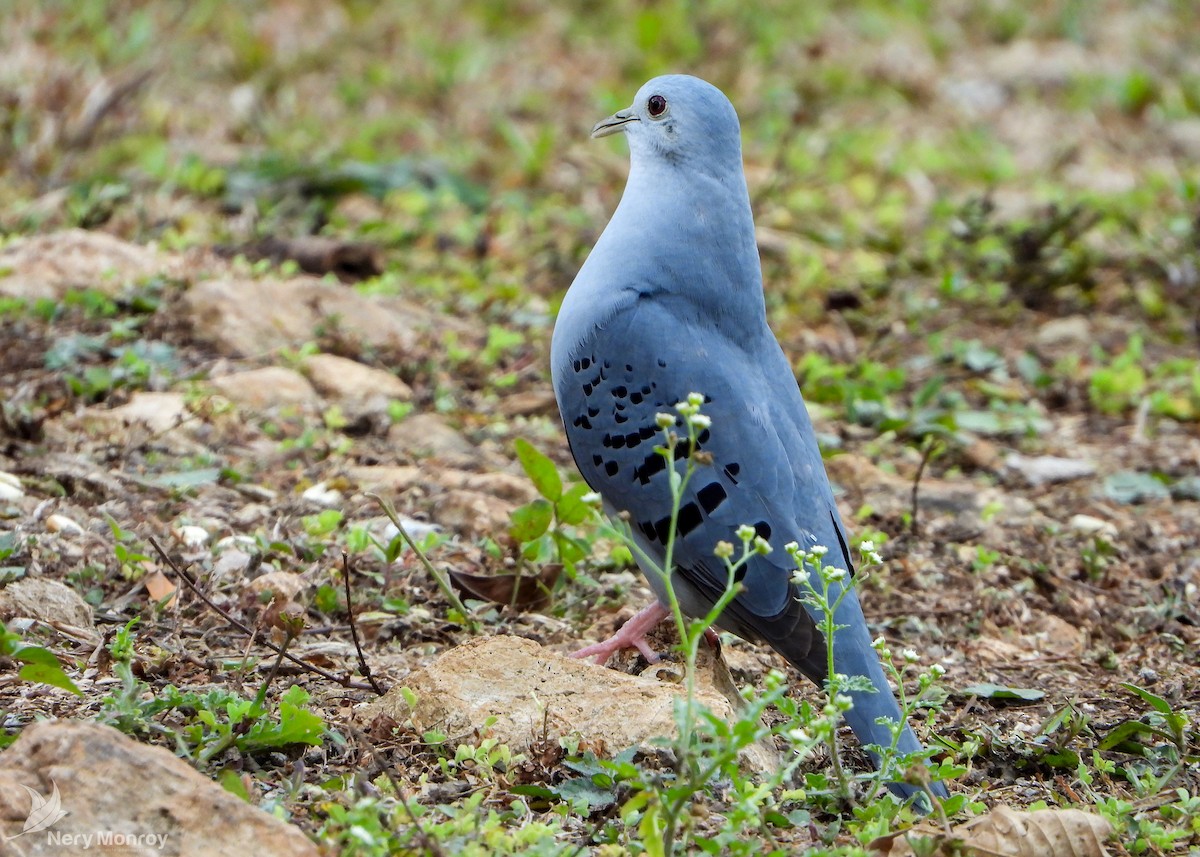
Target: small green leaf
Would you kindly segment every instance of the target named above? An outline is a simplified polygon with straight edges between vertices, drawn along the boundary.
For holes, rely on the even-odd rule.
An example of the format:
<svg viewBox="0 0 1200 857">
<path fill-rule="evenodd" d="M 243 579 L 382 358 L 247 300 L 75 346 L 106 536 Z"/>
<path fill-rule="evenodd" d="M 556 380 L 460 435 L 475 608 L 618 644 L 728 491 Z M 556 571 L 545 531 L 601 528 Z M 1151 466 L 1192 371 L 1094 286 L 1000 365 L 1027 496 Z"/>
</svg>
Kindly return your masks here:
<svg viewBox="0 0 1200 857">
<path fill-rule="evenodd" d="M 535 540 L 547 532 L 553 520 L 553 507 L 550 502 L 544 499 L 539 498 L 512 511 L 509 529 L 509 534 L 517 543 L 522 544 Z"/>
<path fill-rule="evenodd" d="M 990 683 L 982 683 L 969 686 L 962 689 L 963 694 L 993 699 L 1006 700 L 1036 701 L 1042 699 L 1045 695 L 1045 691 L 1029 688 L 1018 688 Z"/>
<path fill-rule="evenodd" d="M 18 677 L 22 680 L 41 683 L 65 689 L 79 696 L 83 695 L 79 689 L 61 668 L 55 658 L 53 665 L 46 663 L 28 663 L 19 670 Z"/>
<path fill-rule="evenodd" d="M 552 502 L 558 501 L 562 494 L 563 488 L 561 478 L 553 462 L 526 440 L 518 438 L 514 443 L 519 461 L 541 496 Z"/>
<path fill-rule="evenodd" d="M 593 507 L 587 503 L 583 502 L 582 498 L 589 493 L 590 487 L 584 483 L 579 483 L 566 490 L 555 504 L 555 510 L 558 519 L 561 523 L 574 526 L 581 524 L 586 521 L 592 512 Z"/>
<path fill-rule="evenodd" d="M 1164 699 L 1156 695 L 1149 691 L 1129 683 L 1122 683 L 1121 686 L 1140 697 L 1145 702 L 1161 714 L 1168 715 L 1172 713 L 1171 705 Z"/>
<path fill-rule="evenodd" d="M 1099 749 L 1103 751 L 1117 749 L 1127 744 L 1136 744 L 1136 736 L 1154 734 L 1154 730 L 1146 724 L 1135 720 L 1128 720 L 1121 723 L 1107 733 L 1099 744 Z M 1130 752 L 1134 747 L 1127 747 L 1122 751 Z"/>
<path fill-rule="evenodd" d="M 221 786 L 227 791 L 248 803 L 252 801 L 241 776 L 232 768 L 226 768 L 221 770 L 218 775 L 217 779 Z"/>
</svg>

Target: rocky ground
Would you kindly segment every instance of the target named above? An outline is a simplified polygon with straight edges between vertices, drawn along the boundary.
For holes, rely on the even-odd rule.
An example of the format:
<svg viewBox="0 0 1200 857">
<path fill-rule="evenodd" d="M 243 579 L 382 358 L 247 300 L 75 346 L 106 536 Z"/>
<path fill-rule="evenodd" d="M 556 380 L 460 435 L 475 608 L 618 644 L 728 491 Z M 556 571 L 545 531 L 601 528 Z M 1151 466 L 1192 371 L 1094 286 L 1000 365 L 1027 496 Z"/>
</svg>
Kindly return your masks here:
<svg viewBox="0 0 1200 857">
<path fill-rule="evenodd" d="M 209 17 L 179 24 L 123 9 L 112 27 L 196 27 L 179 45 L 220 44 L 219 52 L 108 51 L 90 63 L 54 12 L 23 10 L 0 67 L 11 90 L 0 278 L 0 618 L 27 643 L 53 650 L 80 694 L 6 675 L 0 693 L 11 748 L 0 755 L 0 778 L 50 791 L 49 771 L 80 826 L 114 819 L 152 784 L 180 832 L 204 826 L 182 813 L 209 778 L 300 828 L 329 853 L 376 853 L 350 835 L 354 801 L 394 789 L 423 806 L 458 806 L 482 792 L 486 807 L 510 812 L 521 785 L 555 787 L 572 775 L 562 734 L 609 754 L 646 739 L 612 727 L 660 724 L 678 675 L 653 669 L 635 694 L 624 675 L 646 667 L 630 657 L 611 675 L 553 657 L 608 634 L 651 596 L 599 525 L 568 526 L 584 557 L 513 525 L 538 494 L 513 445 L 523 437 L 574 478 L 548 382 L 547 348 L 554 307 L 619 194 L 625 155 L 583 140 L 592 120 L 625 103 L 647 70 L 629 53 L 607 53 L 563 18 L 522 13 L 510 28 L 463 3 L 463 23 L 363 92 L 360 77 L 386 74 L 363 58 L 440 25 L 330 4 L 324 27 L 305 26 L 308 4 L 275 2 L 243 27 Z M 1072 806 L 1140 819 L 1122 830 L 1129 853 L 1181 853 L 1200 844 L 1195 724 L 1200 716 L 1200 207 L 1200 72 L 1188 10 L 1113 3 L 1105 19 L 1076 20 L 1068 8 L 986 15 L 958 7 L 939 22 L 864 5 L 841 16 L 825 10 L 792 49 L 734 16 L 705 18 L 692 34 L 713 53 L 707 65 L 673 42 L 677 64 L 717 80 L 741 108 L 772 318 L 813 408 L 843 513 L 857 536 L 881 543 L 885 564 L 861 585 L 868 619 L 895 644 L 947 669 L 926 733 L 969 771 L 951 788 L 985 804 Z M 509 692 L 543 669 L 564 701 L 593 690 L 581 710 L 485 726 L 474 655 Z M 249 746 L 250 726 L 202 727 L 205 704 L 232 720 L 223 692 L 251 700 L 263 685 L 272 717 L 293 685 L 306 693 L 290 729 Z M 450 765 L 427 733 L 439 729 L 475 748 L 491 734 L 524 760 Z M 378 498 L 386 498 L 467 602 L 463 616 L 390 524 Z M 761 687 L 775 656 L 728 638 L 722 647 L 734 684 Z M 562 816 L 540 803 L 533 815 L 563 825 L 550 839 L 581 845 L 616 809 Z M 89 780 L 83 748 L 108 741 L 129 757 L 130 777 Z M 785 847 L 808 847 L 822 834 L 848 848 L 853 835 L 818 813 L 812 825 L 777 834 Z M 245 835 L 294 854 L 293 830 L 249 814 Z M 516 44 L 556 47 L 561 78 L 504 51 Z M 415 712 L 379 691 L 410 685 L 447 707 Z M 27 819 L 28 797 L 0 787 L 7 832 Z M 222 853 L 218 836 L 178 834 L 174 853 Z M 282 644 L 293 620 L 295 664 L 276 660 L 248 631 Z M 188 758 L 203 780 L 168 756 L 142 758 L 121 733 Z M 477 47 L 477 68 L 446 53 L 455 39 Z M 798 85 L 771 64 L 802 58 L 807 72 Z M 1162 723 L 1168 714 L 1189 723 L 1174 743 Z M 514 573 L 549 585 L 513 595 Z M 744 58 L 733 46 L 753 37 L 763 53 Z M 194 698 L 157 708 L 171 686 Z M 182 83 L 187 56 L 198 57 L 193 87 Z M 438 854 L 436 835 L 406 847 Z M 31 723 L 70 720 L 60 735 Z M 84 735 L 86 719 L 118 728 Z M 350 611 L 371 679 L 351 639 Z M 436 660 L 464 645 L 466 662 Z"/>
</svg>

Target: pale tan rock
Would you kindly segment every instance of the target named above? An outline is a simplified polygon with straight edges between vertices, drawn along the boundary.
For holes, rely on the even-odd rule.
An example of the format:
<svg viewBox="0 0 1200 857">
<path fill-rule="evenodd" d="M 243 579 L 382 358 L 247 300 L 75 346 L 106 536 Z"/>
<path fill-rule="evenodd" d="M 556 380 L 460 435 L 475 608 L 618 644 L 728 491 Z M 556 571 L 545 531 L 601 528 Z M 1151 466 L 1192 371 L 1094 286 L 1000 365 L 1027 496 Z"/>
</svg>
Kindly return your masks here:
<svg viewBox="0 0 1200 857">
<path fill-rule="evenodd" d="M 364 492 L 379 493 L 390 495 L 402 493 L 430 479 L 430 474 L 426 469 L 415 466 L 380 465 L 376 466 L 351 466 L 346 471 L 346 476 Z"/>
<path fill-rule="evenodd" d="M 210 379 L 208 385 L 239 406 L 256 411 L 264 411 L 272 408 L 289 405 L 304 406 L 315 406 L 321 399 L 306 378 L 298 372 L 280 366 L 270 366 Z"/>
<path fill-rule="evenodd" d="M 86 423 L 105 423 L 126 427 L 141 426 L 155 433 L 163 433 L 180 426 L 190 415 L 184 395 L 172 392 L 138 392 L 125 404 L 114 408 L 94 407 L 88 409 L 84 416 Z"/>
<path fill-rule="evenodd" d="M 165 749 L 132 741 L 113 728 L 91 722 L 37 722 L 26 727 L 16 742 L 0 756 L 0 828 L 7 837 L 19 833 L 30 813 L 31 797 L 24 786 L 49 799 L 57 789 L 65 815 L 44 830 L 31 831 L 4 843 L 5 853 L 20 857 L 57 857 L 64 854 L 113 853 L 95 843 L 86 848 L 84 836 L 105 831 L 126 835 L 134 845 L 119 850 L 123 855 L 187 855 L 191 857 L 237 857 L 251 852 L 259 857 L 318 857 L 318 848 L 297 829 L 252 806 L 222 788 Z"/>
<path fill-rule="evenodd" d="M 526 752 L 536 743 L 571 736 L 599 755 L 612 755 L 634 745 L 647 746 L 652 738 L 674 735 L 673 703 L 683 688 L 671 670 L 666 670 L 667 681 L 632 675 L 567 657 L 521 637 L 499 636 L 474 639 L 441 655 L 434 663 L 410 675 L 402 684 L 418 696 L 415 708 L 410 709 L 399 686 L 361 710 L 366 722 L 383 715 L 420 732 L 434 728 L 448 735 L 454 744 L 477 741 L 486 719 L 497 719 L 481 736 L 495 738 L 517 752 Z M 721 718 L 732 719 L 735 708 L 719 687 L 732 687 L 727 668 L 704 648 L 697 673 L 698 699 Z M 773 746 L 754 745 L 743 754 L 742 765 L 750 770 L 767 771 L 777 769 L 780 760 Z"/>
<path fill-rule="evenodd" d="M 32 618 L 53 625 L 59 624 L 88 629 L 93 628 L 92 609 L 74 589 L 58 581 L 44 578 L 22 578 L 11 583 L 0 591 L 0 620 L 7 621 L 15 617 Z"/>
<path fill-rule="evenodd" d="M 0 250 L 0 294 L 32 299 L 60 297 L 73 288 L 90 288 L 114 295 L 135 281 L 157 275 L 178 276 L 183 266 L 178 258 L 160 253 L 153 248 L 126 242 L 104 232 L 70 229 L 21 239 Z"/>
<path fill-rule="evenodd" d="M 399 298 L 362 295 L 353 289 L 302 276 L 291 280 L 215 279 L 197 283 L 184 295 L 183 304 L 197 337 L 214 344 L 224 353 L 231 356 L 261 355 L 285 347 L 295 347 L 315 339 L 321 331 L 335 326 L 338 332 L 371 346 L 406 352 L 414 350 L 423 331 L 451 329 L 469 338 L 478 334 L 464 321 L 434 315 L 428 309 Z"/>
<path fill-rule="evenodd" d="M 352 416 L 386 413 L 389 403 L 394 400 L 406 402 L 412 400 L 413 392 L 410 386 L 398 377 L 384 370 L 366 366 L 354 360 L 331 354 L 318 354 L 307 358 L 302 365 L 302 370 L 314 387 L 328 399 L 338 403 Z"/>
<path fill-rule="evenodd" d="M 475 459 L 476 448 L 438 414 L 424 413 L 410 416 L 389 428 L 388 440 L 397 450 L 414 457 L 432 457 L 457 461 Z"/>
<path fill-rule="evenodd" d="M 518 504 L 528 503 L 538 495 L 528 478 L 502 472 L 490 472 L 478 473 L 451 468 L 425 468 L 417 466 L 378 465 L 374 466 L 353 466 L 347 469 L 346 476 L 360 487 L 363 492 L 397 494 L 422 486 L 431 489 L 464 490 L 486 494 Z"/>
<path fill-rule="evenodd" d="M 462 489 L 453 489 L 437 496 L 433 505 L 432 517 L 436 523 L 471 537 L 500 534 L 508 528 L 511 512 L 516 508 L 514 504 L 482 492 Z"/>
<path fill-rule="evenodd" d="M 49 532 L 54 533 L 58 533 L 69 536 L 76 536 L 81 535 L 85 532 L 83 527 L 73 519 L 60 513 L 55 513 L 48 516 L 45 520 L 45 529 Z"/>
<path fill-rule="evenodd" d="M 22 498 L 25 494 L 24 490 L 19 478 L 15 475 L 6 472 L 0 471 L 0 501 L 12 501 Z"/>
<path fill-rule="evenodd" d="M 292 600 L 310 585 L 304 576 L 293 572 L 280 571 L 266 573 L 249 581 L 245 585 L 250 592 L 257 596 L 270 596 L 286 601 Z"/>
</svg>

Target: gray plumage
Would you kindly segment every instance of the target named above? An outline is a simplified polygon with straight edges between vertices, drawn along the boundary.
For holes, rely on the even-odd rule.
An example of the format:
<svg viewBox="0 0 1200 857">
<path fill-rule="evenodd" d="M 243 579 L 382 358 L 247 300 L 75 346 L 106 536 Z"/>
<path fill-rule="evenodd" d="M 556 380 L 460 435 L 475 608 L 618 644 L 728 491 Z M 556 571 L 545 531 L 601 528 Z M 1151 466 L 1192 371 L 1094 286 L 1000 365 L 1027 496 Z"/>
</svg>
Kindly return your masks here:
<svg viewBox="0 0 1200 857">
<path fill-rule="evenodd" d="M 663 557 L 670 510 L 666 462 L 653 449 L 663 439 L 655 418 L 695 391 L 706 395 L 702 411 L 713 420 L 700 445 L 713 459 L 693 476 L 680 511 L 673 581 L 685 613 L 702 616 L 724 589 L 727 572 L 712 551 L 721 539 L 737 544 L 736 527 L 752 524 L 774 550 L 751 560 L 741 581 L 744 589 L 726 609 L 716 624 L 747 640 L 766 642 L 818 685 L 826 678 L 826 645 L 791 580 L 795 566 L 783 545 L 827 546 L 826 562 L 853 571 L 847 541 L 808 414 L 788 361 L 767 324 L 760 264 L 741 156 L 740 127 L 734 108 L 720 91 L 695 77 L 673 75 L 653 79 L 639 91 L 633 105 L 596 126 L 594 137 L 624 130 L 632 153 L 628 183 L 617 210 L 566 295 L 552 337 L 552 378 L 571 449 L 585 481 L 602 496 L 607 510 L 628 513 L 638 546 L 657 560 Z M 839 673 L 868 676 L 877 693 L 855 693 L 847 719 L 862 743 L 890 745 L 890 736 L 876 718 L 900 719 L 899 709 L 874 649 L 857 596 L 851 588 L 838 610 L 833 660 Z M 919 751 L 920 743 L 906 725 L 899 750 Z M 661 602 L 666 602 L 660 579 L 647 575 Z M 892 784 L 900 794 L 912 794 L 912 786 Z"/>
</svg>

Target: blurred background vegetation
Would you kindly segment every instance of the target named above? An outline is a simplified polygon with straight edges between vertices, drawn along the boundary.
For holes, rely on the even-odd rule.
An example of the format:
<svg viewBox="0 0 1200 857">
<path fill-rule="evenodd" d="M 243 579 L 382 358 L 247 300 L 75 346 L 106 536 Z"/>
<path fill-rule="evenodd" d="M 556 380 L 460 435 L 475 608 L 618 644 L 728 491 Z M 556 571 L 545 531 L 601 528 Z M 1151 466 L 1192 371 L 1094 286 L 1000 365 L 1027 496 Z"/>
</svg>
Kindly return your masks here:
<svg viewBox="0 0 1200 857">
<path fill-rule="evenodd" d="M 1045 206 L 1086 206 L 1046 239 L 1060 269 L 1030 288 L 1090 287 L 1101 274 L 1071 253 L 1137 253 L 1161 282 L 1128 282 L 1135 292 L 1171 286 L 1168 268 L 1196 249 L 1196 164 L 1200 156 L 1200 24 L 1191 1 L 965 0 L 944 3 L 811 0 L 675 2 L 330 2 L 297 0 L 177 3 L 9 1 L 0 38 L 0 228 L 11 234 L 71 221 L 172 247 L 247 240 L 255 235 L 320 231 L 368 237 L 391 249 L 435 250 L 436 266 L 423 253 L 391 255 L 391 269 L 414 282 L 474 290 L 485 276 L 489 297 L 518 302 L 527 288 L 549 297 L 564 287 L 619 194 L 624 172 L 623 144 L 592 142 L 586 135 L 595 119 L 627 104 L 642 81 L 661 72 L 695 72 L 727 91 L 743 118 L 747 166 L 767 256 L 769 290 L 813 320 L 804 298 L 812 291 L 901 288 L 907 275 L 961 276 L 948 289 L 986 290 L 1021 265 L 1020 250 L 1005 245 Z M 963 203 L 987 197 L 988 206 L 963 219 Z M 1086 248 L 1073 247 L 1072 228 L 1086 233 Z"/>
</svg>

